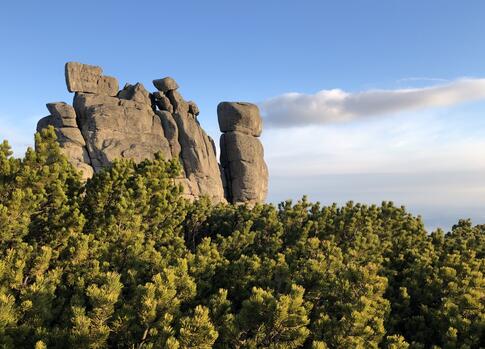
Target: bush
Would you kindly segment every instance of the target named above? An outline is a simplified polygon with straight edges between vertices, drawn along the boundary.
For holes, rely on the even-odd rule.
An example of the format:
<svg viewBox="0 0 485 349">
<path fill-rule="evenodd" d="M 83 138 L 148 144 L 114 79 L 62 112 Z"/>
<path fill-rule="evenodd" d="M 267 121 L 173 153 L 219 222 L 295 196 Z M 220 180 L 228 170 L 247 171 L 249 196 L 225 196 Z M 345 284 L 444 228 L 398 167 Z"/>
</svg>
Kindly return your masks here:
<svg viewBox="0 0 485 349">
<path fill-rule="evenodd" d="M 485 344 L 485 284 L 484 280 L 485 226 L 475 226 L 463 219 L 447 235 L 439 230 L 428 235 L 420 219 L 387 201 L 379 207 L 348 203 L 345 207 L 313 205 L 304 198 L 295 204 L 289 201 L 278 205 L 258 205 L 252 209 L 227 204 L 211 205 L 205 198 L 191 204 L 184 200 L 173 180 L 178 175 L 179 163 L 163 161 L 160 156 L 139 164 L 120 160 L 85 183 L 62 155 L 51 128 L 36 136 L 36 151 L 29 149 L 23 159 L 14 159 L 6 141 L 0 147 L 0 345 L 4 348 L 408 348 L 478 348 Z"/>
</svg>

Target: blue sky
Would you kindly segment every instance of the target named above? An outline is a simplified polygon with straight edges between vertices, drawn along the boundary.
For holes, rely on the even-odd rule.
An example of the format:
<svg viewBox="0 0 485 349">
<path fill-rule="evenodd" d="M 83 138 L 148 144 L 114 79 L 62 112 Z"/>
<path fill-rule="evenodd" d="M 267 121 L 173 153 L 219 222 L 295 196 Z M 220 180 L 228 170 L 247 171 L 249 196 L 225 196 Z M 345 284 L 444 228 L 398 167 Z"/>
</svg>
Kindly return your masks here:
<svg viewBox="0 0 485 349">
<path fill-rule="evenodd" d="M 471 216 L 476 223 L 485 223 L 485 82 L 485 20 L 485 2 L 481 1 L 255 1 L 105 1 L 9 1 L 1 5 L 0 16 L 0 138 L 7 138 L 18 155 L 31 143 L 36 121 L 47 114 L 45 102 L 73 100 L 65 88 L 63 64 L 71 60 L 103 66 L 105 74 L 116 76 L 121 84 L 140 81 L 151 89 L 151 80 L 169 75 L 178 81 L 184 96 L 197 102 L 201 110 L 200 120 L 205 129 L 217 140 L 216 107 L 221 100 L 238 100 L 260 103 L 267 122 L 263 140 L 270 172 L 270 202 L 307 195 L 312 199 L 327 203 L 351 200 L 373 203 L 388 199 L 406 205 L 413 213 L 422 214 L 428 226 L 449 228 L 458 217 Z"/>
</svg>

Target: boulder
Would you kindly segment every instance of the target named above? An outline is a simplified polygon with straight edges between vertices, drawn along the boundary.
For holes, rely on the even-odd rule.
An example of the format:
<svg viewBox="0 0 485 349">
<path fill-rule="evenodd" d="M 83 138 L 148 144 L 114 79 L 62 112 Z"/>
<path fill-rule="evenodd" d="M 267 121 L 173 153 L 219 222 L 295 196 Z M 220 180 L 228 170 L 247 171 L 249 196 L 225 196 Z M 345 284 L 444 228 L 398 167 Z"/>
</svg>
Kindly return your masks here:
<svg viewBox="0 0 485 349">
<path fill-rule="evenodd" d="M 157 89 L 158 90 L 165 93 L 169 91 L 175 90 L 179 88 L 178 84 L 176 82 L 173 78 L 169 77 L 166 77 L 162 79 L 153 80 L 153 84 Z"/>
<path fill-rule="evenodd" d="M 76 144 L 80 146 L 86 146 L 85 142 L 80 131 L 77 127 L 64 127 L 61 122 L 61 118 L 50 115 L 39 120 L 37 127 L 37 132 L 39 132 L 43 129 L 49 126 L 53 126 L 56 132 L 57 138 L 60 144 L 68 143 L 72 143 Z"/>
<path fill-rule="evenodd" d="M 193 114 L 194 116 L 198 116 L 200 112 L 198 107 L 196 103 L 192 101 L 189 101 L 188 103 L 189 109 L 189 113 Z"/>
<path fill-rule="evenodd" d="M 46 106 L 52 116 L 61 118 L 70 119 L 76 119 L 76 114 L 74 108 L 70 105 L 64 102 L 55 102 L 53 103 L 47 103 Z"/>
<path fill-rule="evenodd" d="M 138 162 L 146 158 L 151 159 L 157 151 L 166 159 L 180 159 L 183 169 L 182 176 L 178 180 L 184 188 L 186 197 L 194 199 L 204 195 L 209 197 L 215 202 L 225 201 L 220 170 L 213 141 L 202 129 L 189 110 L 197 112 L 195 103 L 189 104 L 175 89 L 177 84 L 171 79 L 162 79 L 163 91 L 158 91 L 151 94 L 141 84 L 127 85 L 113 98 L 104 94 L 84 93 L 78 92 L 74 99 L 74 107 L 81 132 L 86 142 L 86 147 L 94 170 L 98 171 L 110 165 L 117 158 L 128 158 Z M 160 109 L 156 111 L 155 105 Z"/>
<path fill-rule="evenodd" d="M 237 131 L 249 134 L 256 137 L 260 136 L 262 132 L 262 119 L 261 119 L 258 107 L 254 104 L 241 102 L 220 102 L 217 108 L 218 120 L 221 132 L 226 132 Z"/>
<path fill-rule="evenodd" d="M 97 93 L 98 89 L 98 82 L 102 75 L 102 69 L 101 67 L 78 63 L 79 62 L 68 62 L 65 66 L 65 74 L 67 87 L 70 92 L 78 92 Z"/>
<path fill-rule="evenodd" d="M 174 110 L 169 98 L 162 92 L 158 91 L 157 91 L 152 94 L 154 99 L 155 103 L 159 110 L 163 111 L 167 111 L 172 114 Z"/>
<path fill-rule="evenodd" d="M 147 105 L 151 105 L 151 101 L 149 92 L 144 88 L 143 84 L 139 83 L 134 84 L 136 85 L 126 84 L 122 90 L 118 92 L 118 98 L 122 99 L 131 100 L 139 103 L 143 103 Z"/>
<path fill-rule="evenodd" d="M 115 96 L 118 92 L 118 83 L 117 79 L 113 77 L 103 76 L 101 67 L 78 63 L 79 62 L 68 62 L 65 66 L 65 75 L 67 87 L 70 92 L 79 92 L 100 94 L 104 94 L 110 96 Z"/>
<path fill-rule="evenodd" d="M 54 124 L 56 124 L 56 127 L 77 127 L 76 114 L 74 108 L 70 105 L 64 102 L 56 102 L 54 103 L 50 103 L 46 104 L 47 108 L 51 114 L 51 117 L 55 119 Z"/>
<path fill-rule="evenodd" d="M 43 129 L 49 127 L 47 126 L 52 126 L 56 129 L 62 127 L 63 127 L 62 123 L 60 118 L 54 117 L 50 115 L 40 119 L 37 124 L 36 131 L 39 132 Z"/>
</svg>

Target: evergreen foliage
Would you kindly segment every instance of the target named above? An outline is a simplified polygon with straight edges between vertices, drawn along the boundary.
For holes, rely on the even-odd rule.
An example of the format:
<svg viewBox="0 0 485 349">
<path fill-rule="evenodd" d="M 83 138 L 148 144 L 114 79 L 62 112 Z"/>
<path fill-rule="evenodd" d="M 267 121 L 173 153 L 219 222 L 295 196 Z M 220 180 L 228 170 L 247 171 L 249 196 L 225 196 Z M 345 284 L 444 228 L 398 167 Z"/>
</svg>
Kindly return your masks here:
<svg viewBox="0 0 485 349">
<path fill-rule="evenodd" d="M 29 149 L 23 159 L 14 158 L 7 142 L 0 145 L 0 348 L 384 348 L 485 348 L 485 225 L 473 226 L 469 220 L 461 220 L 446 234 L 440 229 L 428 235 L 421 220 L 389 202 L 376 207 L 350 203 L 342 207 L 312 204 L 305 198 L 295 204 L 289 201 L 278 205 L 257 205 L 253 208 L 223 204 L 212 206 L 205 198 L 191 204 L 181 197 L 181 190 L 174 181 L 180 170 L 178 163 L 164 161 L 160 157 L 137 164 L 120 160 L 85 183 L 62 155 L 52 128 L 36 135 L 36 150 Z"/>
</svg>

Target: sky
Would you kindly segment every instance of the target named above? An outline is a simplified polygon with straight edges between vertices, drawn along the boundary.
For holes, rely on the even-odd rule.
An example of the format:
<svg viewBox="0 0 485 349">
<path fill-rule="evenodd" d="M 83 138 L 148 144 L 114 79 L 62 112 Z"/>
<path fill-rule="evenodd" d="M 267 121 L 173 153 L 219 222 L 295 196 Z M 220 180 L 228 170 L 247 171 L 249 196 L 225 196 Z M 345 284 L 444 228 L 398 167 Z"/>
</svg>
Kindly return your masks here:
<svg viewBox="0 0 485 349">
<path fill-rule="evenodd" d="M 72 102 L 72 95 L 67 92 L 64 79 L 64 62 L 75 61 L 102 66 L 105 74 L 117 77 L 121 84 L 140 82 L 153 91 L 151 80 L 168 76 L 176 79 L 185 98 L 196 101 L 201 111 L 199 122 L 214 139 L 219 139 L 216 108 L 221 100 L 254 102 L 260 106 L 265 125 L 262 140 L 270 173 L 269 202 L 277 203 L 287 199 L 297 200 L 306 194 L 313 201 L 343 204 L 349 200 L 371 204 L 391 201 L 422 217 L 428 229 L 443 228 L 447 231 L 460 218 L 471 218 L 476 223 L 485 223 L 485 40 L 484 1 L 413 0 L 323 1 L 252 0 L 246 1 L 138 1 L 86 0 L 81 2 L 47 1 L 7 1 L 0 6 L 0 139 L 8 139 L 18 157 L 32 144 L 36 121 L 47 114 L 45 103 L 57 101 Z"/>
</svg>

